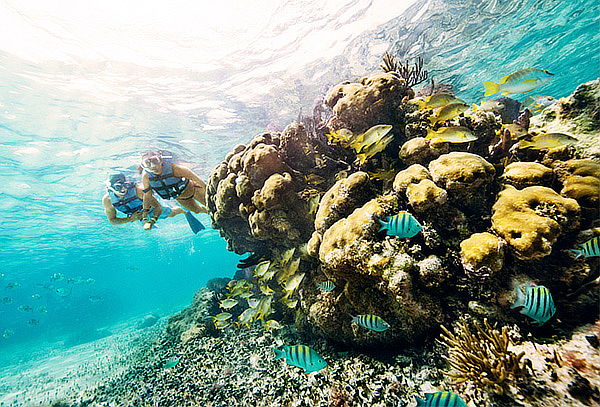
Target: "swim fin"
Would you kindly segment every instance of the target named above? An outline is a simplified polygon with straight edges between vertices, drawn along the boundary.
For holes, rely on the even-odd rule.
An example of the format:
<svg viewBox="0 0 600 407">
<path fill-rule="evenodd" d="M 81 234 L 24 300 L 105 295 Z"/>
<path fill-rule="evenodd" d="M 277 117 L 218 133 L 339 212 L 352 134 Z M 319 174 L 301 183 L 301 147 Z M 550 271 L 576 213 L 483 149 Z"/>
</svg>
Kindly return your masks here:
<svg viewBox="0 0 600 407">
<path fill-rule="evenodd" d="M 194 234 L 196 234 L 200 231 L 206 228 L 204 226 L 190 211 L 188 211 L 184 213 L 190 227 Z"/>
</svg>

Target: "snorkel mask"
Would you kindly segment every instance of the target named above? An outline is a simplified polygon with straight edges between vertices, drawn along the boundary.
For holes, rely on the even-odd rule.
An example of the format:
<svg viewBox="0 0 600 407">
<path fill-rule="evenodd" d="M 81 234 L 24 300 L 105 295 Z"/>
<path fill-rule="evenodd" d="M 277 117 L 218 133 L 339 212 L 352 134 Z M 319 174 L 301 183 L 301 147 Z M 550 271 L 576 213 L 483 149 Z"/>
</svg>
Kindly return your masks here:
<svg viewBox="0 0 600 407">
<path fill-rule="evenodd" d="M 162 155 L 160 151 L 151 151 L 146 153 L 142 156 L 141 163 L 141 167 L 146 170 L 153 172 L 162 165 L 163 160 L 162 159 Z"/>
<path fill-rule="evenodd" d="M 116 174 L 111 176 L 106 182 L 106 188 L 111 191 L 118 196 L 123 196 L 127 193 L 127 189 L 128 185 L 125 175 L 121 174 Z"/>
</svg>

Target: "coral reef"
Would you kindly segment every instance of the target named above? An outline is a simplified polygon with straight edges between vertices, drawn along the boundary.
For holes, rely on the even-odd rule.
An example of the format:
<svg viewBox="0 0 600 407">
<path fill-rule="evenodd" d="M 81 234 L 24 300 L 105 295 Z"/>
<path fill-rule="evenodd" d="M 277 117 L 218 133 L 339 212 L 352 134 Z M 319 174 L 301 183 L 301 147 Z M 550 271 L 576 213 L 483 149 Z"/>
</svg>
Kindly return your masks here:
<svg viewBox="0 0 600 407">
<path fill-rule="evenodd" d="M 499 238 L 496 235 L 486 232 L 474 234 L 460 243 L 461 253 L 461 259 L 463 266 L 468 273 L 475 274 L 481 276 L 488 276 L 498 272 L 504 267 L 504 241 Z"/>
</svg>

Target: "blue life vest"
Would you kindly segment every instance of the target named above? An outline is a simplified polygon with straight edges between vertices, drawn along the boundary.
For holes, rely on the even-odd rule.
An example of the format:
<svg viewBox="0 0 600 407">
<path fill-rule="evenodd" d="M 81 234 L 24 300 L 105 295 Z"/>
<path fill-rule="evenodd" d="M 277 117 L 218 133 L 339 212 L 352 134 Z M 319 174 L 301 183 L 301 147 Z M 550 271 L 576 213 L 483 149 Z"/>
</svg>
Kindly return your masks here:
<svg viewBox="0 0 600 407">
<path fill-rule="evenodd" d="M 137 196 L 136 189 L 136 185 L 133 183 L 127 183 L 127 191 L 125 195 L 121 197 L 117 196 L 112 190 L 108 190 L 108 192 L 111 202 L 115 208 L 117 210 L 127 215 L 128 217 L 137 212 L 142 211 L 143 207 L 143 201 Z"/>
<path fill-rule="evenodd" d="M 168 157 L 162 156 L 162 170 L 161 174 L 155 174 L 149 171 L 144 170 L 148 175 L 150 187 L 162 198 L 165 199 L 177 198 L 186 188 L 189 183 L 189 179 L 177 177 L 173 176 L 172 161 L 172 157 Z"/>
</svg>

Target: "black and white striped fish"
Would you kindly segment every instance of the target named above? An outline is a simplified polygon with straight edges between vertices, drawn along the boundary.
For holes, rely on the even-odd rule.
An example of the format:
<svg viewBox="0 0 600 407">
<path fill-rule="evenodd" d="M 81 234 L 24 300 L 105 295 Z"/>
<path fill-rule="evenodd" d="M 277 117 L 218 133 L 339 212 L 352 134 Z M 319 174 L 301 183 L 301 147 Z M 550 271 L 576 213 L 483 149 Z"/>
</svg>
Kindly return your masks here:
<svg viewBox="0 0 600 407">
<path fill-rule="evenodd" d="M 321 291 L 330 292 L 334 290 L 335 286 L 335 285 L 331 280 L 327 280 L 317 284 L 317 286 Z"/>
<path fill-rule="evenodd" d="M 576 259 L 582 256 L 589 257 L 596 257 L 600 256 L 600 236 L 597 236 L 579 245 L 581 249 L 570 249 L 577 255 Z"/>
<path fill-rule="evenodd" d="M 523 289 L 517 288 L 517 300 L 510 308 L 524 307 L 520 311 L 520 313 L 532 318 L 539 327 L 550 319 L 556 313 L 556 308 L 549 290 L 544 286 L 525 286 L 521 288 Z M 521 290 L 525 290 L 525 293 Z"/>
<path fill-rule="evenodd" d="M 318 371 L 327 366 L 327 362 L 315 351 L 305 345 L 295 345 L 293 346 L 284 346 L 281 350 L 274 348 L 273 349 L 276 355 L 274 360 L 281 359 L 285 359 L 287 364 L 304 369 L 306 374 Z"/>
<path fill-rule="evenodd" d="M 360 326 L 374 331 L 381 332 L 386 330 L 390 328 L 390 325 L 380 317 L 376 315 L 368 314 L 362 315 L 352 316 L 352 321 Z"/>
<path fill-rule="evenodd" d="M 435 393 L 425 393 L 425 400 L 415 396 L 417 403 L 417 407 L 467 407 L 467 405 L 462 398 L 455 393 L 451 392 L 437 392 Z"/>
</svg>

